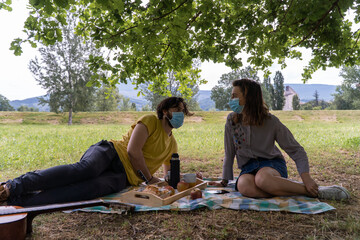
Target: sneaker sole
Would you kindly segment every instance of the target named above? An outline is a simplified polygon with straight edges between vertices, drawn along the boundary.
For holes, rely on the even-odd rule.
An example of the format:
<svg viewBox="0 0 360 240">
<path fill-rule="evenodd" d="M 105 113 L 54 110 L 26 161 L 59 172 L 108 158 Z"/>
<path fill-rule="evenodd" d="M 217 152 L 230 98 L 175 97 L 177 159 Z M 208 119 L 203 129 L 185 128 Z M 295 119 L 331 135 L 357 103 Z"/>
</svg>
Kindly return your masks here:
<svg viewBox="0 0 360 240">
<path fill-rule="evenodd" d="M 350 199 L 350 195 L 348 191 L 343 187 L 335 185 L 333 187 L 338 189 L 342 191 L 346 196 L 346 198 L 341 198 L 344 199 Z"/>
</svg>

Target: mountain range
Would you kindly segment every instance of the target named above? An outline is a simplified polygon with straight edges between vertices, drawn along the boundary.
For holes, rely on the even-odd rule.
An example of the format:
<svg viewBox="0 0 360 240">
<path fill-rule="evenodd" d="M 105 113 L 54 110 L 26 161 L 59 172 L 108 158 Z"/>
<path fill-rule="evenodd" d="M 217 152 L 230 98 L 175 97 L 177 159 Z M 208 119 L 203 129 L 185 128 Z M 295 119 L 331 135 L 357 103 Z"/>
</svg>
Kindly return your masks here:
<svg viewBox="0 0 360 240">
<path fill-rule="evenodd" d="M 337 86 L 333 85 L 319 84 L 284 84 L 285 86 L 289 86 L 295 90 L 299 97 L 301 102 L 306 102 L 314 100 L 314 95 L 316 90 L 318 92 L 319 100 L 323 100 L 329 102 L 333 100 L 333 95 L 336 91 Z M 119 93 L 128 98 L 130 98 L 130 102 L 135 103 L 139 111 L 145 104 L 149 104 L 143 96 L 137 96 L 138 91 L 133 90 L 134 86 L 129 84 L 128 85 L 122 84 L 118 86 L 119 90 Z M 201 109 L 205 111 L 211 110 L 215 110 L 215 103 L 210 99 L 211 94 L 211 90 L 200 90 L 197 97 L 198 102 Z M 23 105 L 30 107 L 34 107 L 39 109 L 39 111 L 50 111 L 49 106 L 42 106 L 38 104 L 38 97 L 33 97 L 22 100 L 18 100 L 10 101 L 10 105 L 16 109 Z"/>
</svg>

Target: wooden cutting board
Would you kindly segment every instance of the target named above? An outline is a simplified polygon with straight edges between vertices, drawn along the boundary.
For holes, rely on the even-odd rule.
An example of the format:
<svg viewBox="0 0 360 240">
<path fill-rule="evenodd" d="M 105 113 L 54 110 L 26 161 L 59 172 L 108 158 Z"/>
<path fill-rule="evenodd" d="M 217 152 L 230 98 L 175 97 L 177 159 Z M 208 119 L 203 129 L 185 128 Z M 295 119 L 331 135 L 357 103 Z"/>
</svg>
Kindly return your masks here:
<svg viewBox="0 0 360 240">
<path fill-rule="evenodd" d="M 191 191 L 195 188 L 198 188 L 202 190 L 206 189 L 207 183 L 200 179 L 197 179 L 196 185 L 193 187 L 185 190 L 181 192 L 176 193 L 172 196 L 170 196 L 166 198 L 162 198 L 158 196 L 151 193 L 140 191 L 142 190 L 141 188 L 137 188 L 124 193 L 119 197 L 119 200 L 124 203 L 128 203 L 144 205 L 153 207 L 157 207 L 161 206 L 168 205 L 181 198 L 185 196 L 190 195 Z M 160 187 L 168 184 L 166 182 L 162 182 L 154 185 L 156 185 Z"/>
</svg>

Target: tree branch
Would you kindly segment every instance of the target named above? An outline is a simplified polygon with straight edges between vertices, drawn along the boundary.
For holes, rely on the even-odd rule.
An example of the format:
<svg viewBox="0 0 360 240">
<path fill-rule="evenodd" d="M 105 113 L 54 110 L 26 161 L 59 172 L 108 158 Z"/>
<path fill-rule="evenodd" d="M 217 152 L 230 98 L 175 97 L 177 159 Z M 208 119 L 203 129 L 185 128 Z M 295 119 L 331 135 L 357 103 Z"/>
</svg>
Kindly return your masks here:
<svg viewBox="0 0 360 240">
<path fill-rule="evenodd" d="M 105 28 L 100 27 L 94 24 L 94 27 L 100 31 L 103 31 L 110 35 L 112 34 Z"/>
<path fill-rule="evenodd" d="M 337 2 L 336 5 L 336 6 L 338 10 L 341 17 L 343 18 L 345 17 L 341 14 L 341 10 Z"/>
<path fill-rule="evenodd" d="M 352 48 L 353 49 L 354 49 L 358 42 L 360 35 L 359 33 L 354 44 Z M 359 30 L 359 29 L 353 34 L 355 35 Z"/>
<path fill-rule="evenodd" d="M 164 51 L 162 55 L 160 61 L 159 59 L 158 64 L 162 61 L 165 56 L 167 52 L 170 47 L 171 43 L 169 43 L 168 42 L 167 47 Z"/>
<path fill-rule="evenodd" d="M 309 38 L 320 26 L 321 23 L 329 14 L 337 5 L 339 0 L 335 1 L 337 2 L 334 2 L 330 9 L 317 21 L 316 25 L 302 40 L 296 44 L 291 47 L 295 47 L 299 45 Z"/>
<path fill-rule="evenodd" d="M 174 12 L 187 2 L 189 0 L 185 0 L 185 1 L 181 3 L 181 4 L 171 11 L 159 17 L 153 19 L 152 21 L 160 20 L 161 19 L 169 15 Z M 109 39 L 113 38 L 120 35 L 125 32 L 134 28 L 138 27 L 138 24 L 135 25 L 130 27 L 119 32 L 115 34 L 109 34 L 111 35 Z"/>
<path fill-rule="evenodd" d="M 192 23 L 196 21 L 196 20 L 202 13 L 200 10 L 196 15 L 192 17 L 192 19 L 188 21 L 186 29 L 188 29 L 191 25 Z"/>
<path fill-rule="evenodd" d="M 292 5 L 293 1 L 294 0 L 291 0 L 291 1 L 288 8 L 285 13 L 283 18 L 279 21 L 279 26 L 281 26 L 284 21 L 285 20 L 288 13 Z"/>
<path fill-rule="evenodd" d="M 161 19 L 169 15 L 174 12 L 187 2 L 189 0 L 186 0 L 179 5 L 179 6 L 167 13 L 159 17 L 153 19 L 153 21 L 156 21 Z"/>
<path fill-rule="evenodd" d="M 110 34 L 109 40 L 110 39 L 111 39 L 122 34 L 123 33 L 127 31 L 137 27 L 139 25 L 135 25 L 133 26 L 132 26 L 119 32 L 115 34 Z"/>
</svg>

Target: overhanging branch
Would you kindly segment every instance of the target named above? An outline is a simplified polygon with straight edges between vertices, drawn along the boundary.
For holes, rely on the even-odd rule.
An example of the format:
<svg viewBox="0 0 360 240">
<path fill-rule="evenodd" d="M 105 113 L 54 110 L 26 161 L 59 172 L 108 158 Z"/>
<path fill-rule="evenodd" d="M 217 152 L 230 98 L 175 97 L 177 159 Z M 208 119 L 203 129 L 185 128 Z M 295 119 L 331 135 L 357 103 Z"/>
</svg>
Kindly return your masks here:
<svg viewBox="0 0 360 240">
<path fill-rule="evenodd" d="M 153 19 L 153 21 L 156 21 L 161 19 L 169 15 L 174 12 L 182 6 L 188 1 L 186 0 L 180 4 L 178 5 L 180 6 L 178 6 L 169 12 L 164 14 L 164 15 L 161 16 Z"/>
<path fill-rule="evenodd" d="M 292 46 L 292 48 L 297 46 L 304 42 L 306 40 L 320 27 L 321 23 L 329 14 L 338 4 L 339 0 L 335 1 L 337 2 L 334 2 L 330 9 L 318 20 L 316 25 L 302 40 L 296 44 Z M 341 16 L 341 13 L 340 14 Z"/>
</svg>

